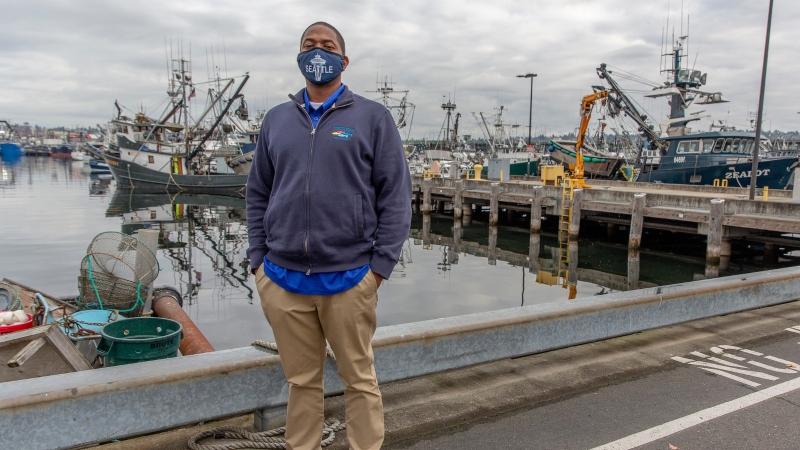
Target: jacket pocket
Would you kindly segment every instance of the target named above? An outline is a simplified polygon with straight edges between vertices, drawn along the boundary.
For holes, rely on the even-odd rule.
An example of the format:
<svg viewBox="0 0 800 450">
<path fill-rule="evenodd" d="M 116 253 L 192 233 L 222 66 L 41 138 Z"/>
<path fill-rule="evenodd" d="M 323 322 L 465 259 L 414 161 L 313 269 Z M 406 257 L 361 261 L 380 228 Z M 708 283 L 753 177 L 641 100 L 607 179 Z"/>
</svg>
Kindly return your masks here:
<svg viewBox="0 0 800 450">
<path fill-rule="evenodd" d="M 364 239 L 364 222 L 363 207 L 362 194 L 355 194 L 354 210 L 356 227 L 357 233 L 357 239 Z"/>
<path fill-rule="evenodd" d="M 293 195 L 290 199 L 282 195 L 274 195 L 266 211 L 264 220 L 266 235 L 266 242 L 269 249 L 277 253 L 287 255 L 301 255 L 305 253 L 304 248 L 305 224 L 303 201 L 301 195 Z"/>
</svg>

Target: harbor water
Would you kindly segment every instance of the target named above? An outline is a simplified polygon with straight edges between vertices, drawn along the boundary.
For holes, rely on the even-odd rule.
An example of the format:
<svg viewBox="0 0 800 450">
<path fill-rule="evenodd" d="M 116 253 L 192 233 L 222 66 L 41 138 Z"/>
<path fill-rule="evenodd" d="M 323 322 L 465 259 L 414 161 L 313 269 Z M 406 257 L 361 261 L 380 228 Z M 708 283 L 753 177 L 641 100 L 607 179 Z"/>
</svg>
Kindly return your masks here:
<svg viewBox="0 0 800 450">
<path fill-rule="evenodd" d="M 264 317 L 246 256 L 248 246 L 244 199 L 209 195 L 143 194 L 117 188 L 109 175 L 93 175 L 83 161 L 59 160 L 46 157 L 24 157 L 13 165 L 0 162 L 0 278 L 8 278 L 55 296 L 76 295 L 80 263 L 92 238 L 105 230 L 131 234 L 142 228 L 160 231 L 158 258 L 161 270 L 155 285 L 172 285 L 184 295 L 184 308 L 217 350 L 245 346 L 257 339 L 272 341 L 273 335 Z M 378 327 L 550 302 L 559 302 L 617 291 L 682 283 L 713 276 L 733 275 L 796 264 L 790 254 L 766 265 L 757 246 L 736 244 L 732 258 L 716 268 L 705 266 L 705 237 L 656 231 L 644 236 L 642 251 L 631 255 L 627 248 L 627 232 L 596 224 L 583 225 L 577 247 L 570 250 L 569 275 L 559 271 L 560 246 L 554 232 L 558 225 L 545 220 L 540 238 L 531 240 L 524 217 L 512 218 L 493 231 L 485 214 L 474 214 L 471 221 L 458 225 L 445 213 L 413 217 L 412 229 L 392 278 L 384 283 L 379 292 Z M 539 251 L 530 255 L 531 245 L 539 244 Z M 527 261 L 535 255 L 534 269 Z"/>
</svg>

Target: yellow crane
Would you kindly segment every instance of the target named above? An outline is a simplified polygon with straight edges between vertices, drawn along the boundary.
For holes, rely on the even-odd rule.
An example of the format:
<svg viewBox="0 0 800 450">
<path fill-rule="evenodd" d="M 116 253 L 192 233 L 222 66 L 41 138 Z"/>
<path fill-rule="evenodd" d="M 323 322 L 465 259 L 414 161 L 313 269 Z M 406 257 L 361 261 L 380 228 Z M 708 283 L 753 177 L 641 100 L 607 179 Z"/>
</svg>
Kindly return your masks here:
<svg viewBox="0 0 800 450">
<path fill-rule="evenodd" d="M 604 90 L 600 90 L 591 94 L 584 96 L 581 103 L 581 122 L 575 148 L 576 162 L 568 180 L 571 188 L 589 188 L 590 186 L 586 185 L 584 181 L 584 168 L 583 147 L 585 135 L 591 118 L 591 113 L 594 106 L 598 100 L 602 100 L 602 105 L 606 105 L 606 100 L 608 96 L 608 92 Z"/>
<path fill-rule="evenodd" d="M 569 226 L 572 216 L 573 191 L 578 188 L 582 189 L 592 187 L 585 184 L 584 177 L 584 168 L 583 147 L 585 135 L 591 118 L 591 111 L 598 100 L 605 106 L 609 92 L 603 90 L 598 90 L 592 94 L 584 96 L 581 103 L 581 122 L 575 148 L 576 164 L 570 167 L 571 172 L 568 178 L 564 179 L 562 185 L 561 214 L 559 224 L 559 232 L 560 254 L 558 266 L 558 277 L 562 282 L 562 287 L 569 290 L 568 299 L 575 299 L 577 294 L 577 285 L 569 282 Z"/>
</svg>

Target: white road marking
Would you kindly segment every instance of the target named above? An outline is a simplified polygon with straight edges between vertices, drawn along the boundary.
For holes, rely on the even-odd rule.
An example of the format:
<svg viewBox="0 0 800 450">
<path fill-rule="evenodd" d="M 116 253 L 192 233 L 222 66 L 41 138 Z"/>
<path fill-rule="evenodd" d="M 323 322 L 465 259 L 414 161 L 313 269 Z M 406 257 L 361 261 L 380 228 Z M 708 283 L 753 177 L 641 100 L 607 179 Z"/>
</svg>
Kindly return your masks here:
<svg viewBox="0 0 800 450">
<path fill-rule="evenodd" d="M 785 360 L 772 356 L 765 356 L 765 359 L 767 359 L 781 363 L 785 364 L 790 367 L 797 369 L 800 369 L 800 366 L 790 361 Z"/>
<path fill-rule="evenodd" d="M 787 328 L 784 330 L 800 334 L 800 330 L 797 329 L 793 327 L 791 328 Z"/>
<path fill-rule="evenodd" d="M 683 363 L 691 363 L 696 361 L 687 358 L 679 357 L 675 356 L 677 357 L 671 357 L 672 360 Z"/>
<path fill-rule="evenodd" d="M 708 358 L 708 355 L 706 355 L 700 352 L 695 351 L 690 353 L 693 355 L 702 358 Z"/>
<path fill-rule="evenodd" d="M 597 447 L 591 450 L 629 450 L 657 440 L 722 416 L 754 405 L 800 388 L 800 378 L 796 378 L 764 389 L 725 403 L 712 407 L 666 423 Z"/>
<path fill-rule="evenodd" d="M 714 369 L 718 369 L 750 376 L 751 377 L 765 379 L 770 381 L 774 381 L 780 379 L 777 377 L 766 373 L 742 369 L 738 369 L 734 367 L 704 362 L 705 361 L 694 361 L 689 359 L 678 357 L 672 357 L 673 360 L 695 366 L 706 367 Z"/>
<path fill-rule="evenodd" d="M 707 359 L 710 361 L 713 361 L 718 363 L 732 367 L 742 368 L 746 368 L 744 366 L 727 361 L 715 357 L 711 357 Z"/>
<path fill-rule="evenodd" d="M 754 361 L 748 361 L 749 364 L 765 369 L 780 373 L 784 373 L 789 374 L 798 373 L 794 370 L 793 370 L 785 368 L 777 368 L 769 365 Z"/>
<path fill-rule="evenodd" d="M 724 371 L 708 368 L 701 368 L 701 369 L 715 374 L 721 376 L 728 378 L 743 384 L 752 387 L 757 387 L 761 385 L 761 384 L 732 374 Z"/>
<path fill-rule="evenodd" d="M 721 354 L 721 356 L 725 356 L 725 357 L 739 361 L 746 361 L 746 358 L 741 357 L 734 355 L 726 353 Z"/>
</svg>

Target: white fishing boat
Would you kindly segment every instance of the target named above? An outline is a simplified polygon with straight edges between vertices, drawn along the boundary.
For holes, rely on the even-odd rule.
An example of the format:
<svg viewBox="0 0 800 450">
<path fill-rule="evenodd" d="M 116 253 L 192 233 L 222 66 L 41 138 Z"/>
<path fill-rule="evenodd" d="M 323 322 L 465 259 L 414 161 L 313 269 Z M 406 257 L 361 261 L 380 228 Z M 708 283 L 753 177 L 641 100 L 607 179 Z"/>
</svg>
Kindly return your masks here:
<svg viewBox="0 0 800 450">
<path fill-rule="evenodd" d="M 172 61 L 168 92 L 169 104 L 159 119 L 150 118 L 143 112 L 136 113 L 132 119 L 124 115 L 119 103 L 115 102 L 118 113 L 109 126 L 110 141 L 108 149 L 102 156 L 120 186 L 132 188 L 199 192 L 242 191 L 246 183 L 247 175 L 236 174 L 228 165 L 228 159 L 241 154 L 241 146 L 226 139 L 227 135 L 235 131 L 228 113 L 236 100 L 240 100 L 240 106 L 233 114 L 240 119 L 247 120 L 248 114 L 241 90 L 249 79 L 249 74 L 243 75 L 237 88 L 232 94 L 228 93 L 234 85 L 237 77 L 222 79 L 217 75 L 215 87 L 208 89 L 209 104 L 196 120 L 191 120 L 188 105 L 190 100 L 196 96 L 196 88 L 192 80 L 191 62 L 181 57 Z M 206 122 L 206 117 L 213 118 Z"/>
</svg>

